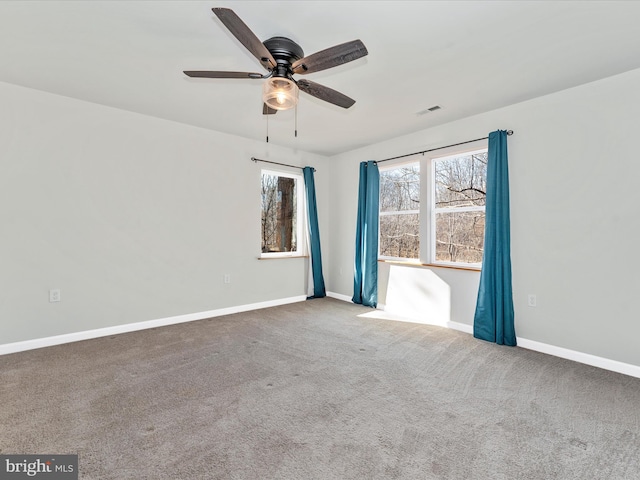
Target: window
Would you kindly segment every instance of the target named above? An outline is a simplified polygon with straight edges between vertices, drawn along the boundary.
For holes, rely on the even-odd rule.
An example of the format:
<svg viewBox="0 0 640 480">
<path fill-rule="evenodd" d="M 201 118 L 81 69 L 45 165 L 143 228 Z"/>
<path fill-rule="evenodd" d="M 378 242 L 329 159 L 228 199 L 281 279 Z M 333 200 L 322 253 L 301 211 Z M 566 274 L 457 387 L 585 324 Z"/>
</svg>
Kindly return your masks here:
<svg viewBox="0 0 640 480">
<path fill-rule="evenodd" d="M 380 170 L 380 221 L 379 256 L 384 259 L 403 259 L 414 260 L 427 264 L 438 264 L 480 266 L 482 260 L 484 237 L 487 154 L 487 148 L 439 157 L 424 158 L 418 162 L 391 166 Z"/>
<path fill-rule="evenodd" d="M 302 236 L 302 217 L 303 195 L 302 191 L 303 179 L 300 175 L 263 170 L 261 178 L 261 249 L 263 257 L 272 256 L 290 256 L 298 253 Z"/>
<path fill-rule="evenodd" d="M 482 150 L 463 154 L 433 159 L 432 164 L 433 177 L 432 190 L 433 197 L 431 218 L 432 244 L 432 262 L 480 264 L 482 260 L 484 237 L 486 185 L 487 151 Z"/>
<path fill-rule="evenodd" d="M 380 200 L 379 255 L 383 257 L 419 259 L 419 245 L 420 168 L 419 162 L 388 169 L 380 171 Z"/>
</svg>

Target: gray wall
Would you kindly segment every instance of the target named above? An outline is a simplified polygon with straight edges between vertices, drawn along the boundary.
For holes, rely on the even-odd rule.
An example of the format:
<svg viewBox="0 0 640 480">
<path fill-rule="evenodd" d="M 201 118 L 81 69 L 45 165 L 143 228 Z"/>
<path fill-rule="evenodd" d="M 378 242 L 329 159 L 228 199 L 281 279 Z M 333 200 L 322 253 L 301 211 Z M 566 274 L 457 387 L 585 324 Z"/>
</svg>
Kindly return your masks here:
<svg viewBox="0 0 640 480">
<path fill-rule="evenodd" d="M 260 260 L 260 170 L 264 165 L 250 162 L 251 156 L 299 165 L 317 165 L 317 184 L 327 184 L 328 169 L 322 169 L 322 158 L 240 138 L 0 83 L 0 217 L 2 226 L 0 292 L 0 344 L 106 327 L 306 295 L 307 259 Z M 61 288 L 62 302 L 49 304 L 48 289 Z M 322 194 L 318 195 L 320 220 L 327 213 Z M 231 284 L 223 284 L 223 274 L 231 274 Z"/>
<path fill-rule="evenodd" d="M 359 161 L 380 159 L 477 138 L 497 129 L 513 129 L 516 134 L 509 138 L 513 279 L 517 335 L 526 339 L 640 366 L 640 326 L 636 306 L 640 285 L 638 274 L 640 263 L 637 247 L 640 230 L 638 217 L 640 169 L 636 141 L 640 111 L 640 69 L 624 74 L 367 147 L 331 158 L 334 187 L 331 210 L 332 227 L 329 235 L 333 253 L 329 260 L 329 283 L 335 292 L 351 296 L 352 286 L 353 240 L 355 233 L 358 165 Z M 433 268 L 424 281 L 433 281 L 436 277 L 450 287 L 450 320 L 471 326 L 477 291 L 478 273 Z M 427 299 L 435 293 L 412 282 L 418 295 L 421 287 L 423 299 L 415 306 L 413 314 L 417 320 L 427 322 L 442 315 L 441 309 L 432 310 Z M 403 276 L 416 276 L 413 267 L 393 267 L 398 284 L 411 285 Z M 388 287 L 388 266 L 384 266 L 381 281 L 382 303 Z M 527 307 L 527 296 L 537 294 L 537 308 Z"/>
<path fill-rule="evenodd" d="M 637 254 L 640 163 L 637 159 L 635 137 L 640 110 L 640 69 L 621 75 L 329 158 L 308 154 L 0 83 L 0 219 L 3 225 L 0 285 L 0 344 L 305 295 L 307 263 L 306 259 L 259 260 L 259 167 L 248 160 L 253 156 L 315 167 L 327 290 L 351 297 L 358 163 L 476 138 L 498 128 L 513 128 L 515 135 L 509 138 L 514 288 L 517 333 L 522 338 L 640 366 L 640 327 L 634 307 L 639 287 Z M 471 324 L 477 289 L 478 272 L 422 268 L 424 273 L 384 265 L 381 270 L 381 302 L 398 301 L 398 286 L 406 285 L 419 291 L 407 314 L 425 322 Z M 448 305 L 430 303 L 431 285 L 446 293 Z M 48 303 L 49 288 L 62 289 L 61 303 Z M 537 294 L 538 307 L 526 306 L 528 293 Z M 232 284 L 223 284 L 223 274 L 232 274 Z"/>
</svg>

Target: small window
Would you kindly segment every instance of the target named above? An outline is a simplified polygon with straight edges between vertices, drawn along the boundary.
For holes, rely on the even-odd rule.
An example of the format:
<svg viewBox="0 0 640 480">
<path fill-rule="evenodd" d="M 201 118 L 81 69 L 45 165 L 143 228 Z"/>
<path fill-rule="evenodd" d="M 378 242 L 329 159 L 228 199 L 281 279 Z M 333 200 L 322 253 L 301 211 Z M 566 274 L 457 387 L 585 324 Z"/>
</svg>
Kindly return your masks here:
<svg viewBox="0 0 640 480">
<path fill-rule="evenodd" d="M 432 206 L 431 213 L 432 249 L 432 263 L 448 263 L 481 264 L 483 252 L 485 220 L 487 149 L 467 153 L 432 159 Z"/>
<path fill-rule="evenodd" d="M 413 163 L 382 170 L 380 174 L 380 202 L 379 253 L 380 257 L 411 259 L 420 259 L 420 240 L 419 236 L 420 216 L 420 163 Z"/>
<path fill-rule="evenodd" d="M 300 243 L 302 236 L 302 191 L 303 181 L 302 176 L 293 174 L 263 170 L 261 178 L 261 246 L 262 256 L 290 256 L 299 253 Z"/>
</svg>

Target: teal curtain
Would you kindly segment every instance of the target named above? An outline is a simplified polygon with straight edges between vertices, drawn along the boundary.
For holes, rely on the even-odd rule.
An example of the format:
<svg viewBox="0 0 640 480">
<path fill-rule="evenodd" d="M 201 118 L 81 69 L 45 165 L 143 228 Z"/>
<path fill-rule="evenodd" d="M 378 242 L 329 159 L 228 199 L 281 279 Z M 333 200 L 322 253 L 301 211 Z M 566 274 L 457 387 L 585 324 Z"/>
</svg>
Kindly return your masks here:
<svg viewBox="0 0 640 480">
<path fill-rule="evenodd" d="M 488 153 L 485 234 L 483 261 L 478 295 L 474 319 L 474 337 L 503 345 L 516 346 L 516 341 L 512 288 L 512 278 L 510 252 L 510 228 L 507 131 L 495 131 L 488 135 Z"/>
<path fill-rule="evenodd" d="M 379 206 L 379 172 L 377 164 L 373 161 L 360 163 L 360 173 L 357 220 L 354 271 L 354 294 L 352 300 L 355 303 L 376 308 L 378 293 L 377 288 L 378 266 L 377 262 L 378 252 Z"/>
<path fill-rule="evenodd" d="M 303 168 L 303 174 L 304 178 L 307 204 L 308 222 L 310 243 L 311 263 L 313 286 L 313 295 L 308 298 L 321 298 L 326 296 L 325 286 L 322 269 L 322 263 L 320 239 L 317 214 L 314 174 L 314 169 L 308 166 Z"/>
</svg>

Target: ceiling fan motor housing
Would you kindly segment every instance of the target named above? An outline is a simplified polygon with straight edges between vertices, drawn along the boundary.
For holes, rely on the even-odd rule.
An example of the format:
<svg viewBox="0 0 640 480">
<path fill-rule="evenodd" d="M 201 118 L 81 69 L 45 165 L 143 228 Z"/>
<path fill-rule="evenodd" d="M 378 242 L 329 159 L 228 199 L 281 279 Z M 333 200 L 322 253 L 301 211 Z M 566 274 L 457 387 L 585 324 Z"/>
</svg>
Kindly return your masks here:
<svg viewBox="0 0 640 480">
<path fill-rule="evenodd" d="M 276 36 L 264 41 L 263 44 L 269 51 L 277 63 L 276 67 L 273 70 L 273 76 L 278 77 L 284 77 L 291 78 L 292 73 L 291 65 L 296 61 L 304 57 L 304 53 L 302 48 L 297 43 L 290 39 L 285 37 Z"/>
</svg>

